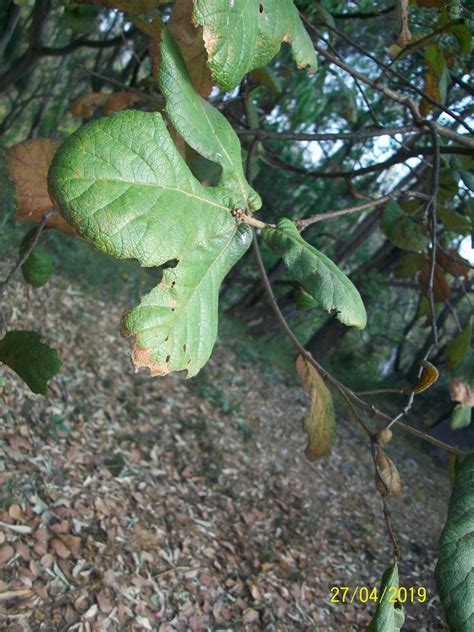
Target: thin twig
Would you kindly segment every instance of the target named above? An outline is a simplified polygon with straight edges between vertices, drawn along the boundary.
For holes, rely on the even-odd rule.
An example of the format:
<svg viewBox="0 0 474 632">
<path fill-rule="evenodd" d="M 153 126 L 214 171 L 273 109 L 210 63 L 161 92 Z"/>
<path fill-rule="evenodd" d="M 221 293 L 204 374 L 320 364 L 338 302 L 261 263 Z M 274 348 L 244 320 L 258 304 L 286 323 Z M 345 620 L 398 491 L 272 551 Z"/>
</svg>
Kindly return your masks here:
<svg viewBox="0 0 474 632">
<path fill-rule="evenodd" d="M 390 540 L 391 540 L 393 556 L 395 561 L 399 558 L 400 554 L 400 550 L 395 534 L 391 520 L 391 511 L 388 504 L 388 499 L 384 496 L 382 496 L 383 510 L 384 517 L 387 530 Z"/>
<path fill-rule="evenodd" d="M 346 63 L 338 59 L 324 48 L 313 41 L 314 48 L 320 55 L 346 72 L 353 77 L 370 86 L 375 90 L 383 94 L 391 100 L 407 108 L 411 113 L 415 122 L 426 126 L 426 120 L 421 115 L 417 105 L 408 95 L 401 94 L 384 85 L 380 84 L 375 80 L 371 79 L 362 73 L 356 70 Z M 470 135 L 454 132 L 445 126 L 431 120 L 431 125 L 433 125 L 439 135 L 474 149 L 474 139 Z M 312 30 L 317 33 L 316 29 L 310 25 Z"/>
<path fill-rule="evenodd" d="M 434 124 L 431 120 L 426 122 L 430 129 L 432 138 L 434 155 L 432 172 L 431 195 L 424 212 L 427 214 L 430 227 L 432 246 L 428 290 L 428 294 L 430 309 L 433 340 L 435 347 L 438 343 L 438 335 L 436 322 L 436 318 L 434 294 L 434 280 L 436 264 L 436 252 L 437 242 L 436 225 L 437 219 L 436 208 L 439 185 L 440 155 L 439 141 L 437 132 Z"/>
<path fill-rule="evenodd" d="M 390 136 L 394 136 L 398 134 L 421 134 L 430 130 L 424 130 L 418 126 L 412 125 L 410 126 L 387 128 L 379 127 L 351 132 L 327 133 L 303 133 L 281 132 L 259 129 L 235 129 L 236 133 L 240 136 L 255 136 L 261 139 L 265 139 L 279 141 L 320 141 L 337 142 L 341 140 L 350 140 L 354 141 L 363 140 L 386 135 Z"/>
<path fill-rule="evenodd" d="M 160 107 L 161 107 L 165 104 L 164 98 L 157 95 L 150 94 L 139 89 L 130 86 L 116 79 L 91 70 L 81 64 L 77 64 L 77 68 L 96 78 L 127 91 L 138 95 L 144 100 L 151 102 Z"/>
<path fill-rule="evenodd" d="M 394 76 L 403 84 L 408 88 L 412 90 L 451 117 L 460 125 L 464 127 L 471 135 L 473 130 L 454 112 L 438 101 L 425 91 L 412 83 L 402 74 L 381 61 L 374 55 L 358 44 L 344 33 L 333 26 L 325 22 L 325 26 L 330 30 L 343 39 L 356 50 L 371 60 L 386 72 L 390 73 Z M 307 19 L 303 17 L 304 21 L 313 32 L 319 37 L 319 32 Z M 379 83 L 383 75 L 374 80 L 372 88 L 378 89 L 377 86 L 384 87 Z M 362 77 L 357 77 L 363 81 Z M 353 75 L 354 80 L 357 76 Z"/>
<path fill-rule="evenodd" d="M 382 205 L 395 198 L 402 197 L 415 197 L 423 199 L 426 199 L 427 195 L 419 192 L 403 191 L 395 191 L 380 198 L 363 204 L 354 206 L 339 210 L 330 211 L 300 220 L 295 220 L 294 222 L 297 227 L 301 229 L 318 222 L 327 220 L 353 213 L 360 212 L 364 210 Z"/>
</svg>

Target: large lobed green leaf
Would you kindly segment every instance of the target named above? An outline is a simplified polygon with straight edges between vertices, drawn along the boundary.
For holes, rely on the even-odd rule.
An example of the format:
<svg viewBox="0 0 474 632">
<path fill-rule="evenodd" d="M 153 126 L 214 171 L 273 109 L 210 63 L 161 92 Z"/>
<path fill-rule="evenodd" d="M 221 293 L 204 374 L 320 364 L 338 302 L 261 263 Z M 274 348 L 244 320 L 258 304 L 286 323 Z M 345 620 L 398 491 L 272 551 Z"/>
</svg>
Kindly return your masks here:
<svg viewBox="0 0 474 632">
<path fill-rule="evenodd" d="M 263 233 L 263 238 L 266 244 L 276 253 L 282 257 L 292 277 L 300 283 L 304 290 L 308 293 L 329 312 L 335 310 L 337 319 L 347 325 L 363 329 L 367 321 L 366 312 L 360 294 L 348 277 L 326 256 L 305 241 L 291 220 L 283 218 L 278 223 L 276 228 L 264 228 Z"/>
<path fill-rule="evenodd" d="M 307 67 L 314 73 L 318 67 L 313 45 L 301 21 L 293 0 L 195 0 L 194 21 L 203 28 L 203 37 L 208 56 L 208 63 L 215 81 L 225 90 L 231 90 L 238 85 L 246 73 L 254 69 L 264 67 L 279 51 L 283 41 L 291 44 L 294 58 L 299 68 Z"/>
<path fill-rule="evenodd" d="M 41 341 L 41 335 L 34 331 L 15 330 L 8 332 L 0 341 L 0 361 L 8 366 L 20 376 L 34 393 L 47 395 L 47 381 L 59 372 L 61 364 L 57 351 Z"/>
<path fill-rule="evenodd" d="M 474 452 L 465 457 L 459 466 L 457 471 L 449 505 L 447 521 L 442 533 L 439 545 L 439 557 L 435 571 L 436 582 L 449 626 L 453 632 L 471 632 L 474 628 Z"/>
<path fill-rule="evenodd" d="M 256 209 L 261 200 L 245 181 L 242 170 L 239 141 L 225 118 L 201 98 L 192 88 L 179 51 L 166 30 L 162 44 L 161 87 L 167 102 L 167 113 L 182 137 L 205 157 L 221 164 L 223 175 L 217 187 L 205 188 L 193 175 L 174 145 L 161 114 L 132 111 L 124 111 L 85 125 L 67 140 L 56 155 L 49 173 L 50 188 L 66 219 L 99 249 L 115 257 L 136 259 L 144 266 L 158 266 L 177 259 L 177 266 L 165 270 L 161 283 L 144 298 L 139 306 L 123 318 L 122 328 L 124 335 L 135 335 L 133 358 L 136 367 L 147 366 L 153 375 L 163 375 L 172 371 L 187 370 L 189 377 L 195 375 L 209 358 L 217 335 L 218 294 L 222 279 L 248 248 L 252 233 L 247 225 L 238 226 L 230 211 L 234 208 Z"/>
<path fill-rule="evenodd" d="M 402 628 L 405 618 L 402 605 L 396 601 L 396 596 L 398 592 L 399 582 L 398 565 L 395 563 L 385 571 L 383 575 L 379 592 L 380 597 L 375 614 L 368 627 L 366 632 L 398 632 Z"/>
</svg>

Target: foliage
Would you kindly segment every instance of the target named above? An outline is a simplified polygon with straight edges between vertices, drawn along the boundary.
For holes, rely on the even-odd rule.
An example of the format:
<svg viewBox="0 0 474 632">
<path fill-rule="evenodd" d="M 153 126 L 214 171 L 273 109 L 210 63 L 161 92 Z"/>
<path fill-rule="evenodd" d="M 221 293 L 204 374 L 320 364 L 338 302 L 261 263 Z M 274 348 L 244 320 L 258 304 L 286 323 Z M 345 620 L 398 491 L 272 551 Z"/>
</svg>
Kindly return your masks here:
<svg viewBox="0 0 474 632">
<path fill-rule="evenodd" d="M 399 580 L 398 565 L 395 563 L 385 571 L 383 575 L 379 592 L 382 597 L 378 603 L 376 612 L 372 620 L 367 628 L 367 632 L 398 632 L 402 628 L 405 618 L 402 605 L 396 601 L 396 596 L 399 586 Z"/>
<path fill-rule="evenodd" d="M 299 355 L 296 362 L 296 369 L 303 382 L 304 390 L 311 398 L 311 408 L 309 416 L 304 421 L 304 430 L 308 438 L 308 443 L 305 454 L 309 460 L 314 460 L 328 453 L 330 450 L 335 439 L 335 416 L 332 398 L 328 388 L 317 371 L 307 360 L 304 356 Z"/>
<path fill-rule="evenodd" d="M 356 7 L 330 0 L 321 3 L 266 0 L 177 0 L 173 3 L 156 0 L 85 0 L 77 3 L 20 3 L 1 10 L 0 52 L 5 68 L 0 75 L 0 128 L 6 147 L 9 174 L 16 188 L 17 220 L 40 225 L 20 240 L 10 210 L 1 218 L 12 239 L 2 239 L 17 262 L 0 286 L 2 304 L 11 278 L 20 266 L 26 282 L 40 289 L 54 271 L 96 283 L 102 278 L 124 306 L 140 303 L 122 316 L 122 334 L 134 337 L 132 356 L 136 369 L 145 366 L 153 376 L 181 370 L 194 377 L 210 358 L 217 336 L 219 306 L 259 339 L 238 353 L 247 362 L 261 361 L 266 376 L 279 353 L 312 400 L 303 428 L 308 436 L 307 457 L 311 460 L 328 454 L 335 438 L 336 418 L 330 388 L 341 395 L 356 423 L 364 430 L 373 459 L 375 486 L 385 505 L 401 492 L 400 475 L 385 446 L 399 429 L 441 445 L 400 418 L 414 411 L 413 419 L 433 423 L 449 418 L 460 439 L 471 420 L 472 262 L 465 252 L 473 221 L 473 184 L 471 86 L 473 13 L 471 3 L 419 1 L 382 8 L 363 1 Z M 33 391 L 47 394 L 47 382 L 59 369 L 58 353 L 41 342 L 38 332 L 8 330 L 9 309 L 1 306 L 3 362 L 22 376 Z M 438 568 L 449 621 L 455 630 L 462 612 L 445 540 L 454 533 L 451 511 Z M 404 620 L 400 607 L 382 598 L 369 629 L 399 630 Z M 230 416 L 241 406 L 209 384 L 202 394 Z M 353 391 L 362 384 L 368 396 L 395 393 L 388 415 Z M 396 563 L 383 576 L 382 589 L 399 581 Z M 253 434 L 244 417 L 232 418 L 247 441 Z M 394 560 L 399 558 L 398 545 L 385 511 Z M 82 240 L 88 240 L 101 254 L 88 255 Z M 463 456 L 462 448 L 441 444 L 452 455 Z M 253 239 L 258 265 L 255 269 L 248 249 Z M 110 463 L 112 475 L 121 471 L 121 463 Z M 293 346 L 299 351 L 295 374 Z M 436 421 L 432 410 L 446 411 Z M 317 72 L 316 53 L 324 60 Z M 49 239 L 38 238 L 45 227 Z"/>
<path fill-rule="evenodd" d="M 467 632 L 472 629 L 474 622 L 474 585 L 472 577 L 472 571 L 474 564 L 474 454 L 469 454 L 458 467 L 449 505 L 447 521 L 441 536 L 439 547 L 439 556 L 435 573 L 437 586 L 445 609 L 447 619 L 451 629 L 461 632 Z"/>
<path fill-rule="evenodd" d="M 365 328 L 367 318 L 364 306 L 359 293 L 352 283 L 337 267 L 329 258 L 306 242 L 300 235 L 293 223 L 287 219 L 281 219 L 276 228 L 266 228 L 263 233 L 263 238 L 266 244 L 278 254 L 282 256 L 293 277 L 299 282 L 305 291 L 327 311 L 336 310 L 336 316 L 342 323 L 360 328 Z"/>
<path fill-rule="evenodd" d="M 41 337 L 39 333 L 32 331 L 11 330 L 0 341 L 0 361 L 9 367 L 20 376 L 34 393 L 47 395 L 47 382 L 58 373 L 61 365 L 57 351 L 46 344 L 40 341 Z"/>
</svg>

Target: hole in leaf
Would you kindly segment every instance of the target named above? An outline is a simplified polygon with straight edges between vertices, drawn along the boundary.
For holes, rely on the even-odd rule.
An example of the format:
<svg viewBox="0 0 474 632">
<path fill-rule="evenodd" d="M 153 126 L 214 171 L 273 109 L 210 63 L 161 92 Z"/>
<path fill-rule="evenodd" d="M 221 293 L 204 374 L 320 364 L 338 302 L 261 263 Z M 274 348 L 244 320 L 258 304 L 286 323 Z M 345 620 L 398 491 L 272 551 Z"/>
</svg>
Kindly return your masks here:
<svg viewBox="0 0 474 632">
<path fill-rule="evenodd" d="M 172 289 L 176 284 L 176 281 L 172 281 L 171 286 Z"/>
<path fill-rule="evenodd" d="M 259 4 L 259 13 L 262 14 L 263 14 L 264 10 L 263 4 Z"/>
<path fill-rule="evenodd" d="M 171 308 L 171 311 L 174 312 L 175 310 L 175 308 Z"/>
<path fill-rule="evenodd" d="M 186 352 L 186 348 L 187 348 L 185 343 L 184 345 L 183 343 L 183 352 Z"/>
<path fill-rule="evenodd" d="M 167 355 L 166 358 L 165 362 L 166 361 L 167 364 L 169 361 L 171 356 L 169 355 Z"/>
<path fill-rule="evenodd" d="M 169 336 L 168 334 L 164 340 L 164 342 L 167 342 L 169 340 Z"/>
</svg>

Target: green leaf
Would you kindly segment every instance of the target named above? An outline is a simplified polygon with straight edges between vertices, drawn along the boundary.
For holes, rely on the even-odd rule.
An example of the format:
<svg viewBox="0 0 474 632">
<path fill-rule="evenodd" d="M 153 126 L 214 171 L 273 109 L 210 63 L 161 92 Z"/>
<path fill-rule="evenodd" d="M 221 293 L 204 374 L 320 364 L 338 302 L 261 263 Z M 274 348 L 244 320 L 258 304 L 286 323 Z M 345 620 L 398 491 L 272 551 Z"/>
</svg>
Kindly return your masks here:
<svg viewBox="0 0 474 632">
<path fill-rule="evenodd" d="M 474 628 L 474 471 L 474 454 L 469 454 L 460 464 L 457 471 L 448 510 L 447 521 L 440 538 L 439 547 L 439 557 L 435 571 L 436 584 L 444 607 L 447 621 L 450 629 L 456 632 L 471 632 Z"/>
<path fill-rule="evenodd" d="M 378 603 L 376 612 L 367 629 L 367 632 L 397 632 L 402 628 L 405 618 L 402 605 L 394 600 L 394 590 L 396 596 L 399 586 L 399 577 L 397 564 L 396 563 L 384 572 L 381 584 L 379 591 L 380 599 Z"/>
<path fill-rule="evenodd" d="M 455 37 L 459 45 L 460 50 L 463 55 L 467 55 L 471 52 L 472 46 L 472 35 L 468 28 L 465 24 L 456 24 L 451 26 L 449 30 Z"/>
<path fill-rule="evenodd" d="M 451 427 L 453 430 L 467 427 L 471 424 L 471 419 L 472 407 L 458 403 L 455 407 L 452 414 L 451 419 Z"/>
<path fill-rule="evenodd" d="M 261 207 L 261 200 L 257 193 L 250 187 L 244 176 L 240 142 L 232 127 L 225 117 L 198 94 L 194 89 L 188 76 L 184 62 L 177 46 L 169 32 L 164 28 L 162 36 L 160 75 L 160 87 L 166 99 L 166 112 L 174 127 L 188 145 L 205 158 L 218 164 L 222 169 L 222 176 L 217 191 L 223 203 L 229 208 L 248 208 L 255 210 Z"/>
<path fill-rule="evenodd" d="M 464 358 L 470 347 L 472 332 L 472 322 L 471 319 L 461 332 L 456 335 L 446 346 L 445 355 L 448 365 L 450 369 L 455 369 L 462 363 Z"/>
<path fill-rule="evenodd" d="M 53 271 L 53 261 L 50 255 L 42 250 L 36 249 L 35 248 L 21 268 L 23 276 L 26 282 L 33 286 L 38 288 L 44 286 L 49 279 Z"/>
<path fill-rule="evenodd" d="M 23 379 L 34 393 L 47 395 L 47 381 L 58 373 L 61 365 L 57 351 L 46 344 L 40 342 L 41 336 L 38 332 L 15 330 L 7 333 L 4 338 L 0 340 L 0 361 L 7 365 Z"/>
<path fill-rule="evenodd" d="M 163 375 L 172 371 L 187 370 L 189 377 L 195 375 L 210 357 L 217 335 L 218 292 L 223 278 L 249 247 L 252 233 L 246 224 L 238 225 L 230 211 L 235 208 L 246 209 L 258 207 L 260 200 L 243 177 L 238 139 L 225 118 L 200 97 L 192 88 L 180 54 L 170 35 L 165 31 L 161 52 L 161 89 L 167 101 L 167 112 L 174 126 L 186 142 L 204 157 L 221 164 L 223 172 L 218 186 L 205 188 L 193 175 L 174 145 L 161 114 L 135 111 L 123 111 L 83 126 L 65 142 L 55 157 L 49 173 L 50 188 L 64 215 L 82 236 L 92 241 L 98 249 L 118 258 L 135 258 L 144 266 L 158 266 L 177 260 L 176 266 L 165 270 L 160 284 L 144 297 L 140 305 L 122 318 L 122 333 L 136 337 L 132 356 L 136 367 L 147 366 L 152 375 Z"/>
<path fill-rule="evenodd" d="M 266 65 L 279 52 L 282 42 L 289 42 L 292 47 L 293 56 L 299 68 L 308 67 L 311 72 L 316 72 L 317 62 L 312 42 L 299 17 L 298 11 L 291 0 L 233 0 L 195 0 L 194 22 L 203 27 L 204 42 L 208 55 L 208 63 L 215 81 L 225 90 L 232 90 L 238 85 L 246 73 Z"/>
<path fill-rule="evenodd" d="M 100 11 L 99 7 L 73 4 L 65 7 L 63 17 L 65 23 L 74 33 L 86 33 L 90 31 L 94 28 L 98 15 Z"/>
<path fill-rule="evenodd" d="M 464 235 L 470 235 L 472 228 L 472 222 L 470 218 L 457 212 L 450 208 L 445 206 L 438 206 L 437 211 L 437 217 L 444 225 L 448 229 Z"/>
<path fill-rule="evenodd" d="M 386 206 L 382 219 L 382 228 L 389 240 L 401 249 L 416 251 L 423 249 L 428 244 L 430 239 L 423 226 L 413 220 L 411 216 L 405 214 L 397 203 L 392 200 Z"/>
<path fill-rule="evenodd" d="M 402 256 L 398 265 L 394 271 L 394 276 L 399 279 L 409 278 L 413 276 L 420 270 L 424 263 L 425 259 L 424 255 L 417 253 L 410 253 Z"/>
<path fill-rule="evenodd" d="M 265 242 L 274 252 L 282 257 L 292 277 L 328 312 L 335 310 L 337 319 L 347 325 L 363 329 L 367 321 L 367 315 L 360 294 L 348 277 L 326 256 L 305 241 L 291 220 L 283 218 L 278 223 L 276 228 L 266 228 L 261 232 Z"/>
<path fill-rule="evenodd" d="M 46 284 L 53 271 L 53 260 L 49 254 L 37 246 L 35 247 L 21 268 L 23 276 L 26 282 L 35 287 L 41 287 Z M 31 241 L 34 237 L 36 233 L 36 227 L 27 233 L 23 239 L 20 246 L 19 251 L 20 257 L 26 251 Z"/>
<path fill-rule="evenodd" d="M 454 170 L 450 167 L 441 169 L 439 179 L 439 188 L 437 198 L 439 202 L 442 202 L 453 197 L 458 193 L 459 187 L 459 181 L 460 175 L 458 171 Z"/>
<path fill-rule="evenodd" d="M 306 458 L 311 461 L 327 454 L 330 450 L 334 442 L 336 434 L 334 405 L 331 394 L 324 381 L 313 365 L 308 362 L 302 355 L 298 355 L 296 366 L 297 373 L 303 381 L 305 393 L 311 397 L 312 402 L 309 416 L 305 419 L 303 427 L 308 437 L 308 444 L 305 451 Z"/>
</svg>

